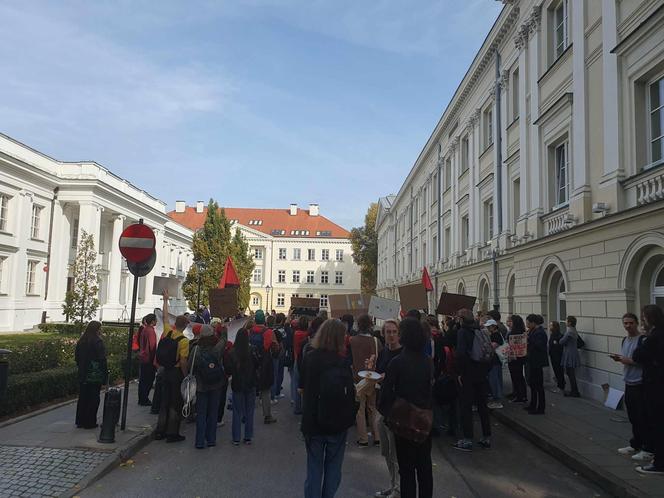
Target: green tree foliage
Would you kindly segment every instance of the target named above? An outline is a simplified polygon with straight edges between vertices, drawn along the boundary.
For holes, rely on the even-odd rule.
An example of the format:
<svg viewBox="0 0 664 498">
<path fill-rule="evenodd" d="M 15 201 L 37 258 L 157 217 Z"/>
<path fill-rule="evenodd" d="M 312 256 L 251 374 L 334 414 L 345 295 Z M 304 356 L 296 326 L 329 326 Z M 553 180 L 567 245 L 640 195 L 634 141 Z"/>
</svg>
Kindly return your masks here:
<svg viewBox="0 0 664 498">
<path fill-rule="evenodd" d="M 377 281 L 377 258 L 378 248 L 376 226 L 376 222 L 378 211 L 378 203 L 371 203 L 365 216 L 365 222 L 364 226 L 351 229 L 351 242 L 353 250 L 353 259 L 356 264 L 360 266 L 361 272 L 361 283 L 362 291 L 366 293 L 374 293 Z"/>
<path fill-rule="evenodd" d="M 99 287 L 98 271 L 99 267 L 96 263 L 97 253 L 94 242 L 94 236 L 82 229 L 81 238 L 74 261 L 70 268 L 73 275 L 74 283 L 71 291 L 67 293 L 63 307 L 63 311 L 66 316 L 81 325 L 95 316 L 100 304 L 98 297 Z"/>
</svg>

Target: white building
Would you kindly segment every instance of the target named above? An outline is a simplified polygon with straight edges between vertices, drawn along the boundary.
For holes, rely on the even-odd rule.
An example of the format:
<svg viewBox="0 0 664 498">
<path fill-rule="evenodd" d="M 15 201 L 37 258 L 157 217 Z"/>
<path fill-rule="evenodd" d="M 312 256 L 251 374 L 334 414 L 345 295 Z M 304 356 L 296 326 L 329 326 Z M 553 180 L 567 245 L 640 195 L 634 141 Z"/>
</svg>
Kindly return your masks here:
<svg viewBox="0 0 664 498">
<path fill-rule="evenodd" d="M 161 297 L 152 295 L 153 275 L 172 276 L 183 280 L 192 261 L 191 245 L 192 231 L 169 219 L 164 203 L 93 162 L 61 162 L 38 152 L 4 135 L 0 135 L 0 330 L 21 330 L 31 328 L 42 321 L 63 321 L 62 306 L 67 290 L 72 283 L 69 267 L 75 256 L 77 243 L 83 230 L 93 234 L 98 255 L 101 306 L 97 318 L 110 321 L 127 319 L 130 307 L 132 278 L 119 251 L 118 240 L 123 228 L 141 219 L 156 231 L 157 242 L 157 262 L 151 274 L 140 279 L 137 315 L 139 318 L 161 304 Z M 184 311 L 186 302 L 176 295 L 171 302 L 176 310 Z"/>
<path fill-rule="evenodd" d="M 249 308 L 253 310 L 261 309 L 288 312 L 292 297 L 303 297 L 318 298 L 322 308 L 328 308 L 328 296 L 334 294 L 360 293 L 360 269 L 353 261 L 349 232 L 320 214 L 318 204 L 311 204 L 308 210 L 299 209 L 294 203 L 287 209 L 224 208 L 226 216 L 247 240 L 256 265 L 252 277 Z M 173 220 L 193 230 L 201 229 L 207 214 L 207 207 L 201 200 L 193 207 L 187 207 L 183 201 L 177 201 L 175 211 L 169 213 Z"/>
<path fill-rule="evenodd" d="M 477 296 L 480 309 L 498 306 L 503 313 L 541 314 L 548 320 L 563 320 L 567 314 L 575 315 L 587 345 L 582 355 L 581 387 L 587 395 L 602 398 L 602 383 L 622 390 L 622 367 L 606 355 L 620 351 L 622 314 L 653 302 L 664 306 L 664 21 L 664 4 L 659 0 L 503 0 L 505 6 L 396 195 L 381 198 L 377 224 L 379 241 L 378 293 L 396 297 L 398 286 L 420 279 L 422 266 L 428 266 L 437 294 L 444 290 Z"/>
</svg>

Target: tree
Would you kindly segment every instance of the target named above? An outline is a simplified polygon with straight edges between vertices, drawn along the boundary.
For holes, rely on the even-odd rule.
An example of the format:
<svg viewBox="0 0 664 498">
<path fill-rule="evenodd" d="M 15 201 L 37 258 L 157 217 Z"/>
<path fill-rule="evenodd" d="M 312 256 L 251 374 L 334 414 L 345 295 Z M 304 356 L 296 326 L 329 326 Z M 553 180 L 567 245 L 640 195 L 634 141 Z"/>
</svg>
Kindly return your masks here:
<svg viewBox="0 0 664 498">
<path fill-rule="evenodd" d="M 74 281 L 72 289 L 67 293 L 63 307 L 63 311 L 68 320 L 73 318 L 75 322 L 81 325 L 95 316 L 100 304 L 98 297 L 99 287 L 98 271 L 100 267 L 96 264 L 97 254 L 94 242 L 94 236 L 83 229 L 74 262 L 70 266 Z"/>
<path fill-rule="evenodd" d="M 238 304 L 241 309 L 247 308 L 249 304 L 250 294 L 250 279 L 255 265 L 252 257 L 249 252 L 249 246 L 238 228 L 232 240 L 231 249 L 231 256 L 241 285 L 238 294 Z"/>
<path fill-rule="evenodd" d="M 353 250 L 353 259 L 356 264 L 360 266 L 361 272 L 361 285 L 363 293 L 374 293 L 377 282 L 377 260 L 378 248 L 376 226 L 376 222 L 378 211 L 378 203 L 371 203 L 365 216 L 365 222 L 364 226 L 351 229 L 351 242 Z"/>
</svg>

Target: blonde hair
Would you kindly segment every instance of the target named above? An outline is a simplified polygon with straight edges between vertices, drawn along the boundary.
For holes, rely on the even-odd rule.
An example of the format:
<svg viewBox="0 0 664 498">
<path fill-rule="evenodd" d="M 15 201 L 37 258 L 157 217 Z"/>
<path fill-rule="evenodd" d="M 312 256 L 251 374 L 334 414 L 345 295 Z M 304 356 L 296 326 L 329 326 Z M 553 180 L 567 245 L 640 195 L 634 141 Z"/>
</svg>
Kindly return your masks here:
<svg viewBox="0 0 664 498">
<path fill-rule="evenodd" d="M 345 349 L 345 337 L 347 330 L 346 324 L 337 319 L 327 319 L 319 328 L 313 340 L 312 344 L 313 348 L 320 350 L 338 353 L 343 353 Z"/>
</svg>

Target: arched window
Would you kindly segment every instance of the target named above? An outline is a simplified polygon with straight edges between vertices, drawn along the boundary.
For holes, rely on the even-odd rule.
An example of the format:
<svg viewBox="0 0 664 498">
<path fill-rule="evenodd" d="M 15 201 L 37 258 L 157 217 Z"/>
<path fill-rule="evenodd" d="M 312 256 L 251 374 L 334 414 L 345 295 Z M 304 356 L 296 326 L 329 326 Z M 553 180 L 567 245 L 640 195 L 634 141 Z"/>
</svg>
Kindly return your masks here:
<svg viewBox="0 0 664 498">
<path fill-rule="evenodd" d="M 486 312 L 489 308 L 489 285 L 487 280 L 483 279 L 480 283 L 478 293 L 478 311 Z"/>
<path fill-rule="evenodd" d="M 567 314 L 566 307 L 566 299 L 565 294 L 566 288 L 564 279 L 561 271 L 556 268 L 556 270 L 551 272 L 548 288 L 548 315 L 550 320 L 565 322 Z"/>
<path fill-rule="evenodd" d="M 457 293 L 460 294 L 465 295 L 465 287 L 463 282 L 459 282 L 458 285 L 457 289 Z"/>
<path fill-rule="evenodd" d="M 512 275 L 509 280 L 507 292 L 508 310 L 509 313 L 515 313 L 514 301 L 515 281 L 515 275 Z"/>
<path fill-rule="evenodd" d="M 651 303 L 659 306 L 664 309 L 664 262 L 662 262 L 657 269 L 654 274 L 652 279 L 651 292 Z"/>
</svg>

